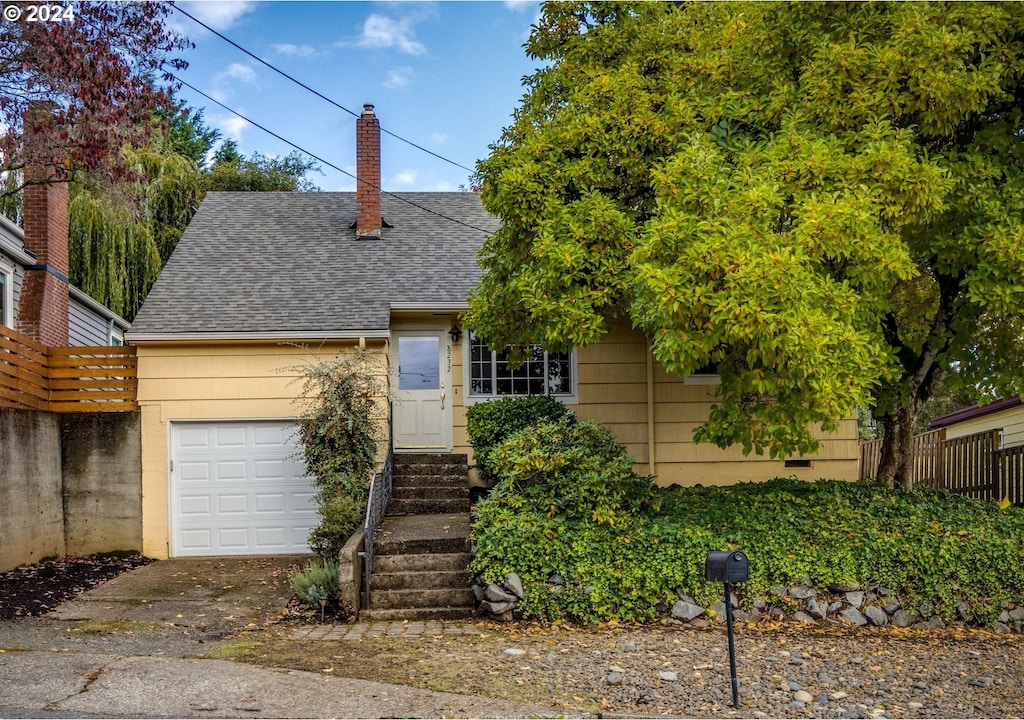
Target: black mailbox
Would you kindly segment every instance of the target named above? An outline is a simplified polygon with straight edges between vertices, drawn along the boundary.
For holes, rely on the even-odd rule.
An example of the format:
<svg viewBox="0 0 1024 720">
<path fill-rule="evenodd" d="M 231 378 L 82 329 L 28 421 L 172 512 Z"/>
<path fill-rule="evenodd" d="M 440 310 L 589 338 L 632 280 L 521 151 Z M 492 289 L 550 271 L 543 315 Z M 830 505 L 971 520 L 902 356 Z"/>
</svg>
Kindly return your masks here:
<svg viewBox="0 0 1024 720">
<path fill-rule="evenodd" d="M 746 582 L 749 578 L 748 558 L 742 551 L 712 551 L 707 554 L 705 570 L 706 580 L 727 583 Z"/>
</svg>

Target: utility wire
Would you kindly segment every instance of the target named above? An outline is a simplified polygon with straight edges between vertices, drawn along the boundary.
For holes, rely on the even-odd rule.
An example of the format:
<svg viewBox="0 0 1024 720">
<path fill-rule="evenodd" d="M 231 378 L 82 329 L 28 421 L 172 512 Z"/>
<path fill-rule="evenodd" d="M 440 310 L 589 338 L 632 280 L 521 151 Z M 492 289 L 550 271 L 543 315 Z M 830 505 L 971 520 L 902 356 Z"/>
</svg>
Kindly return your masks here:
<svg viewBox="0 0 1024 720">
<path fill-rule="evenodd" d="M 177 5 L 175 2 L 170 2 L 173 8 L 199 25 L 228 43 L 240 51 L 282 76 L 335 107 L 357 118 L 359 114 L 345 107 L 270 63 L 261 58 L 203 22 Z M 471 173 L 476 171 L 430 150 L 398 135 L 382 127 L 381 131 L 419 150 Z"/>
<path fill-rule="evenodd" d="M 307 150 L 260 124 L 252 120 L 200 90 L 166 69 L 167 75 L 196 93 L 282 142 L 332 169 L 341 173 L 374 190 L 433 215 L 484 234 L 489 236 L 493 231 L 484 229 L 438 212 L 399 195 L 385 190 L 371 182 L 360 178 L 355 175 Z"/>
</svg>

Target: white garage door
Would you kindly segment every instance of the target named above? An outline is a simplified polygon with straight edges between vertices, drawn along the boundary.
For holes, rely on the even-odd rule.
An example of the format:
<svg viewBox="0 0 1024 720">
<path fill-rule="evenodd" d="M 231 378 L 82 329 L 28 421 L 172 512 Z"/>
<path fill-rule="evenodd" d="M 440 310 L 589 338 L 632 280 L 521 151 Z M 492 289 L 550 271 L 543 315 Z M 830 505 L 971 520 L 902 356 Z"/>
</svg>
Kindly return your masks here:
<svg viewBox="0 0 1024 720">
<path fill-rule="evenodd" d="M 278 421 L 245 422 L 171 423 L 171 556 L 186 556 L 287 554 L 309 552 L 306 542 L 310 529 L 317 524 L 312 479 L 305 474 L 293 423 Z"/>
</svg>

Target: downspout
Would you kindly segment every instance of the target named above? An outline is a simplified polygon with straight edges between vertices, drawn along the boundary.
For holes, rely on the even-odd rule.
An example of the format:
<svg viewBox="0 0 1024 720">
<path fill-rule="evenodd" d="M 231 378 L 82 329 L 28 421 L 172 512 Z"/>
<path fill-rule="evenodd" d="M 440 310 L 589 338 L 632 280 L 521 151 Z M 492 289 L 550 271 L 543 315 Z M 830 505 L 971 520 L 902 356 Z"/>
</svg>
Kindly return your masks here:
<svg viewBox="0 0 1024 720">
<path fill-rule="evenodd" d="M 654 362 L 653 353 L 649 339 L 646 340 L 647 360 L 647 420 L 648 436 L 649 468 L 648 472 L 651 476 L 655 474 L 656 461 L 655 456 L 655 418 L 654 395 Z"/>
</svg>

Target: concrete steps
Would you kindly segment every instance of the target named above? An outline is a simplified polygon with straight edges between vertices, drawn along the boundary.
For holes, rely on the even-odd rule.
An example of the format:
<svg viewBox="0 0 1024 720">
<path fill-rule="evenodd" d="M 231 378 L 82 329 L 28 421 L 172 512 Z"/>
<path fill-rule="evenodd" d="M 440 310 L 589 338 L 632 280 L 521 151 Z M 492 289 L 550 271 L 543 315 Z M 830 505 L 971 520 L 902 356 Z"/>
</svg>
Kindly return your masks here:
<svg viewBox="0 0 1024 720">
<path fill-rule="evenodd" d="M 463 454 L 395 454 L 394 459 L 391 502 L 388 507 L 388 515 L 443 514 L 469 512 L 470 508 L 467 456 Z"/>
<path fill-rule="evenodd" d="M 359 619 L 369 621 L 444 619 L 463 619 L 473 616 L 475 603 L 468 566 L 471 559 L 469 543 L 470 519 L 469 508 L 468 473 L 465 455 L 395 455 L 392 497 L 385 517 L 374 538 L 374 556 L 368 609 L 361 610 Z"/>
</svg>

